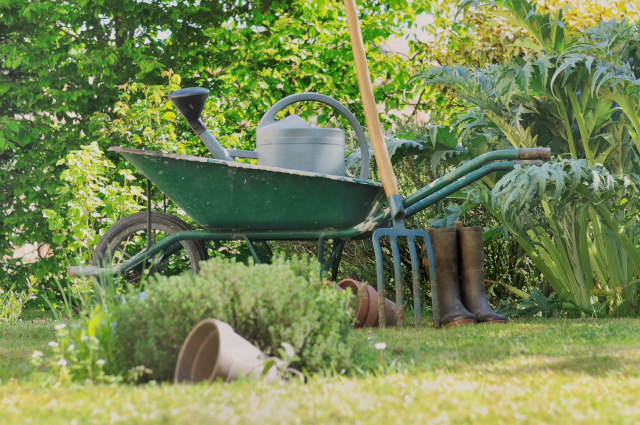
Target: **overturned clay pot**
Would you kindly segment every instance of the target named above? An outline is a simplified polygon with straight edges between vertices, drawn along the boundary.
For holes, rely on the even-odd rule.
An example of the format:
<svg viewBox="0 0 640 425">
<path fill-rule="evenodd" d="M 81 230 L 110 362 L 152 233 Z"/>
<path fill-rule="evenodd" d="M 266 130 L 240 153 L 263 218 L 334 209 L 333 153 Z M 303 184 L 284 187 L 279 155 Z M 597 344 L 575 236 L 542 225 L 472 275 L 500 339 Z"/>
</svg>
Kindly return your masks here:
<svg viewBox="0 0 640 425">
<path fill-rule="evenodd" d="M 252 377 L 263 377 L 272 383 L 276 378 L 276 367 L 271 367 L 267 373 L 263 373 L 265 362 L 267 358 L 258 348 L 236 333 L 227 323 L 214 319 L 205 319 L 197 324 L 188 335 L 182 346 L 175 369 L 174 379 L 176 383 L 192 382 L 213 381 L 220 379 L 224 382 L 230 382 L 235 380 L 241 375 Z"/>
</svg>

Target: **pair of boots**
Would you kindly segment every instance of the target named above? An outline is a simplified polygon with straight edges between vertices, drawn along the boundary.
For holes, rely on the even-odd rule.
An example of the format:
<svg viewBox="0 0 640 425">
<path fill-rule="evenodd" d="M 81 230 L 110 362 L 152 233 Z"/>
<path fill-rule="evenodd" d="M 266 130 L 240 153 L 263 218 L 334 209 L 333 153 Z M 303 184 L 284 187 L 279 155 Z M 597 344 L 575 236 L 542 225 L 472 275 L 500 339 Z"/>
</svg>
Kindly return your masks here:
<svg viewBox="0 0 640 425">
<path fill-rule="evenodd" d="M 485 288 L 484 269 L 484 258 L 482 234 L 482 227 L 462 227 L 462 222 L 456 222 L 456 228 L 434 229 L 428 230 L 434 252 L 441 327 L 448 327 L 474 323 L 506 323 L 506 318 L 494 312 L 488 304 Z"/>
</svg>

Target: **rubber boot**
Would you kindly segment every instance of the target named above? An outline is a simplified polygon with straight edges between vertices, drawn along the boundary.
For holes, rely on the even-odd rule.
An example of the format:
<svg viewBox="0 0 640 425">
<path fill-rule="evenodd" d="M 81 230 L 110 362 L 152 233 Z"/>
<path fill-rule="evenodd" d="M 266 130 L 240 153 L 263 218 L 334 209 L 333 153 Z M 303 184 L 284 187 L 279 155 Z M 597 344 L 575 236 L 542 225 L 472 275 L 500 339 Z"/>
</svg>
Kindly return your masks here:
<svg viewBox="0 0 640 425">
<path fill-rule="evenodd" d="M 475 315 L 478 323 L 506 323 L 506 318 L 494 312 L 488 302 L 485 289 L 484 258 L 482 232 L 482 227 L 461 227 L 456 222 L 456 226 L 458 245 L 458 251 L 460 263 L 460 290 L 463 304 L 469 311 Z"/>
<path fill-rule="evenodd" d="M 442 327 L 448 327 L 475 323 L 475 316 L 466 309 L 461 301 L 459 286 L 459 278 L 458 255 L 456 229 L 450 228 L 444 229 L 429 229 L 429 234 L 434 252 L 440 316 L 440 323 Z"/>
</svg>

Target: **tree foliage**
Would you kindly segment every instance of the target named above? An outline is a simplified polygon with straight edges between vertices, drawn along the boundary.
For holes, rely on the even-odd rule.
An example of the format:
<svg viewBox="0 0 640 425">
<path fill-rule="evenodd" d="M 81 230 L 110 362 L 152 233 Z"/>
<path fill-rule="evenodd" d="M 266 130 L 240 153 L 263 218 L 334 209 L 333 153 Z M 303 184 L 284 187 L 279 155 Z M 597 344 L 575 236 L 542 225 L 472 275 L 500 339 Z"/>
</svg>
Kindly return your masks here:
<svg viewBox="0 0 640 425">
<path fill-rule="evenodd" d="M 52 218 L 44 216 L 43 211 L 54 211 L 65 195 L 59 191 L 66 165 L 58 160 L 96 140 L 103 151 L 109 144 L 153 148 L 171 144 L 194 153 L 200 149 L 186 137 L 162 141 L 162 133 L 170 135 L 169 124 L 183 125 L 165 98 L 144 98 L 151 93 L 132 84 L 167 87 L 167 75 L 181 75 L 181 86 L 202 86 L 212 90 L 206 116 L 210 128 L 227 147 L 251 147 L 256 123 L 269 106 L 290 93 L 314 91 L 330 95 L 347 104 L 362 119 L 358 90 L 341 2 L 330 0 L 310 3 L 296 0 L 215 1 L 155 0 L 145 2 L 112 0 L 56 2 L 40 0 L 0 0 L 0 182 L 0 205 L 4 213 L 0 223 L 1 280 L 21 284 L 31 274 L 44 283 L 65 273 L 67 264 L 84 261 L 71 255 L 57 255 L 27 266 L 5 254 L 28 242 L 47 243 L 57 252 L 81 241 L 50 226 Z M 405 0 L 384 4 L 376 2 L 361 4 L 363 36 L 369 52 L 372 76 L 387 83 L 376 88 L 376 98 L 392 109 L 402 106 L 404 83 L 412 73 L 410 64 L 377 48 L 381 41 L 414 20 L 415 13 Z M 126 177 L 119 172 L 128 166 L 118 158 L 108 156 L 117 168 L 103 177 L 124 187 Z M 126 105 L 139 113 L 127 129 L 116 130 Z M 155 111 L 162 109 L 161 123 L 150 120 L 140 108 L 156 100 Z M 321 111 L 320 123 L 331 116 L 328 110 Z M 127 97 L 116 106 L 122 86 Z M 104 201 L 103 192 L 96 195 Z"/>
</svg>

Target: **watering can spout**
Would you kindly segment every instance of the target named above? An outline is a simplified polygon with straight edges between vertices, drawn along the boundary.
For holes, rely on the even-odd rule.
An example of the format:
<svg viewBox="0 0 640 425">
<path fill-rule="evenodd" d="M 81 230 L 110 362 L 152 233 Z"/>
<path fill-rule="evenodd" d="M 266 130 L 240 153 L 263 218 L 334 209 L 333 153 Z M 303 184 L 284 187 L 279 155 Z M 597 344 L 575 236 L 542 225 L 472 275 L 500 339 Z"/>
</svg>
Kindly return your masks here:
<svg viewBox="0 0 640 425">
<path fill-rule="evenodd" d="M 173 102 L 177 109 L 208 149 L 214 158 L 227 161 L 233 161 L 229 154 L 220 144 L 216 139 L 207 129 L 200 117 L 206 101 L 208 97 L 209 90 L 202 88 L 186 88 L 172 92 L 168 98 Z"/>
</svg>

